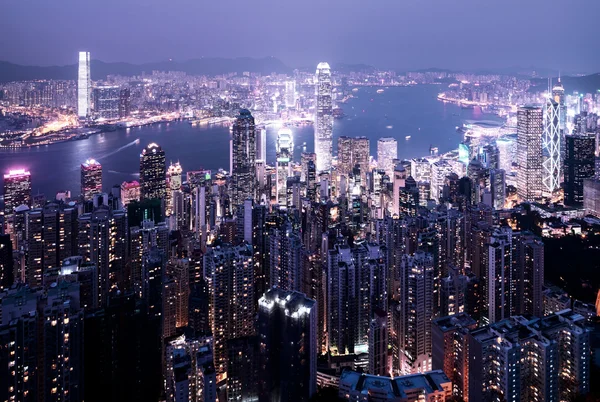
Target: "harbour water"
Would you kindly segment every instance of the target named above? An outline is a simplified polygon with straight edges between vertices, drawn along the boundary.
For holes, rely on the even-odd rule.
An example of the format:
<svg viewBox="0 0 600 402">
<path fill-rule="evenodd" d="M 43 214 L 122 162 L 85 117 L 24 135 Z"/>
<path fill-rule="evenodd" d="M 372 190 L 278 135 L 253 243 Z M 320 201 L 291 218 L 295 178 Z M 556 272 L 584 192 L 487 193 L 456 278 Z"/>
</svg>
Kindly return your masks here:
<svg viewBox="0 0 600 402">
<path fill-rule="evenodd" d="M 90 157 L 96 159 L 103 165 L 103 181 L 105 190 L 126 180 L 138 179 L 140 151 L 149 143 L 156 142 L 165 150 L 167 162 L 180 162 L 185 172 L 189 170 L 229 168 L 229 129 L 225 126 L 193 126 L 185 122 L 175 122 L 107 132 L 92 136 L 88 139 L 26 149 L 0 150 L 0 172 L 6 172 L 10 169 L 25 168 L 32 173 L 33 194 L 43 193 L 50 198 L 58 191 L 69 190 L 76 196 L 80 190 L 80 164 Z M 398 140 L 398 158 L 410 158 L 428 155 L 431 146 L 437 147 L 441 153 L 456 149 L 463 136 L 455 131 L 466 120 L 500 120 L 495 116 L 482 113 L 477 109 L 463 109 L 457 105 L 439 102 L 435 96 L 445 88 L 438 85 L 423 85 L 419 86 L 386 88 L 378 94 L 376 88 L 360 88 L 343 107 L 346 117 L 334 123 L 334 154 L 337 147 L 337 138 L 341 136 L 365 136 L 371 140 L 371 155 L 376 156 L 377 140 L 382 137 L 393 137 Z M 313 126 L 292 127 L 295 146 L 294 158 L 298 160 L 303 149 L 313 152 Z M 272 126 L 267 129 L 267 163 L 273 163 L 275 156 L 275 144 L 278 127 Z"/>
</svg>

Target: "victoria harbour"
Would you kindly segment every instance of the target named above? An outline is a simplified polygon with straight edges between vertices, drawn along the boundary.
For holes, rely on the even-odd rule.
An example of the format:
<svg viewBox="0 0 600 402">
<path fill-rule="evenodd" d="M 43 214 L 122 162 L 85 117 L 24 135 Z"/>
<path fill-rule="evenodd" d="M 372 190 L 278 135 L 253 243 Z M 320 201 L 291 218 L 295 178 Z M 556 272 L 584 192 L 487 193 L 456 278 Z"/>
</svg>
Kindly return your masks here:
<svg viewBox="0 0 600 402">
<path fill-rule="evenodd" d="M 32 189 L 35 194 L 40 193 L 51 196 L 60 191 L 69 190 L 77 194 L 80 183 L 80 166 L 86 159 L 94 158 L 104 166 L 103 176 L 104 190 L 128 180 L 136 180 L 139 174 L 139 153 L 148 144 L 155 141 L 165 150 L 167 162 L 180 162 L 184 171 L 207 169 L 229 169 L 229 128 L 223 125 L 205 126 L 193 126 L 184 120 L 101 133 L 84 140 L 66 142 L 44 146 L 6 150 L 0 150 L 0 171 L 7 171 L 18 167 L 31 171 L 33 178 Z M 436 98 L 438 93 L 444 89 L 441 85 L 421 85 L 404 87 L 391 87 L 378 94 L 375 87 L 362 87 L 343 107 L 346 117 L 334 122 L 334 155 L 339 136 L 365 136 L 370 140 L 371 154 L 376 155 L 377 138 L 392 137 L 398 141 L 398 158 L 405 159 L 429 155 L 430 147 L 438 147 L 440 154 L 456 149 L 463 136 L 455 130 L 466 121 L 477 120 L 501 120 L 495 115 L 482 113 L 479 109 L 464 109 L 454 104 L 440 102 Z M 292 127 L 295 147 L 294 159 L 299 161 L 301 152 L 313 152 L 313 125 Z M 278 125 L 269 125 L 267 129 L 267 163 L 274 163 Z"/>
</svg>

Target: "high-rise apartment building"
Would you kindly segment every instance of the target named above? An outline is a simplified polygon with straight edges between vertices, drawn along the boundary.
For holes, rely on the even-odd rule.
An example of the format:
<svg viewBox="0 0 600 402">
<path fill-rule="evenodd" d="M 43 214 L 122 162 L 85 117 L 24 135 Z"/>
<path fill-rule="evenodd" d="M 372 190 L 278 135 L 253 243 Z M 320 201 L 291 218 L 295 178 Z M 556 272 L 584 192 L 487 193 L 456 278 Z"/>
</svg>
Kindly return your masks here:
<svg viewBox="0 0 600 402">
<path fill-rule="evenodd" d="M 79 52 L 78 76 L 77 95 L 78 102 L 77 105 L 78 118 L 85 119 L 90 117 L 92 94 L 90 63 L 90 52 Z"/>
<path fill-rule="evenodd" d="M 265 293 L 259 301 L 258 318 L 258 332 L 260 343 L 260 394 L 259 401 L 279 402 L 288 401 L 309 401 L 316 391 L 317 364 L 317 307 L 315 301 L 298 292 L 281 290 L 273 287 Z"/>
<path fill-rule="evenodd" d="M 253 335 L 254 331 L 255 310 L 254 303 L 254 269 L 252 247 L 246 244 L 235 246 L 228 244 L 222 244 L 217 246 L 210 247 L 204 257 L 204 268 L 209 281 L 209 286 L 211 298 L 210 309 L 211 307 L 210 319 L 212 331 L 214 338 L 214 362 L 218 380 L 226 378 L 227 366 L 227 354 L 226 345 L 228 340 Z"/>
<path fill-rule="evenodd" d="M 523 106 L 518 109 L 517 120 L 517 193 L 519 198 L 524 201 L 532 201 L 539 200 L 542 196 L 542 180 L 543 176 L 542 159 L 543 112 L 542 108 L 533 106 Z"/>
<path fill-rule="evenodd" d="M 165 153 L 159 145 L 155 143 L 150 143 L 142 152 L 140 156 L 140 196 L 141 200 L 152 199 L 164 199 L 167 190 L 166 175 L 166 168 Z"/>
<path fill-rule="evenodd" d="M 314 140 L 316 157 L 316 167 L 318 172 L 330 170 L 332 165 L 333 139 L 333 112 L 332 89 L 332 81 L 330 67 L 328 63 L 322 62 L 318 64 L 316 72 L 316 88 L 315 92 L 316 96 L 315 136 Z"/>
<path fill-rule="evenodd" d="M 232 209 L 236 209 L 247 198 L 255 198 L 256 176 L 256 131 L 254 118 L 248 109 L 241 109 L 240 113 L 233 124 L 232 137 L 230 143 L 231 199 Z"/>
<path fill-rule="evenodd" d="M 100 163 L 93 159 L 87 159 L 81 166 L 81 195 L 85 201 L 93 200 L 92 199 L 95 194 L 102 193 L 102 167 Z"/>
<path fill-rule="evenodd" d="M 277 137 L 276 150 L 276 172 L 277 176 L 276 185 L 276 200 L 280 205 L 287 206 L 287 179 L 292 175 L 291 164 L 293 160 L 293 150 L 294 146 L 292 132 L 290 128 L 284 127 L 279 130 Z"/>
</svg>

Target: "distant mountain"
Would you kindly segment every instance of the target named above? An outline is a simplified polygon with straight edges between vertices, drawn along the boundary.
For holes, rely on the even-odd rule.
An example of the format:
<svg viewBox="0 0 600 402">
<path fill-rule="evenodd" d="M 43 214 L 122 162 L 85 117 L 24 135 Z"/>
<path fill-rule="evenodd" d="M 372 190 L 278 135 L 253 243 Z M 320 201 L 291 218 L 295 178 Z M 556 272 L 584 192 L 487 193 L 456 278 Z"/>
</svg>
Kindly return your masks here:
<svg viewBox="0 0 600 402">
<path fill-rule="evenodd" d="M 574 91 L 578 91 L 580 93 L 594 93 L 600 90 L 600 73 L 596 73 L 591 75 L 579 76 L 562 76 L 561 81 L 565 89 L 565 94 L 570 94 Z M 531 80 L 532 84 L 531 91 L 542 91 L 548 88 L 548 78 L 540 78 L 538 79 Z M 552 77 L 552 83 L 554 84 L 558 81 L 558 77 Z"/>
<path fill-rule="evenodd" d="M 153 71 L 181 71 L 193 75 L 215 75 L 231 73 L 241 73 L 246 71 L 264 74 L 277 73 L 288 73 L 292 70 L 278 59 L 271 57 L 258 59 L 250 58 L 236 58 L 232 59 L 220 58 L 204 58 L 185 61 L 170 61 L 140 64 L 120 63 L 108 63 L 98 60 L 91 60 L 91 72 L 93 81 L 105 79 L 107 75 L 119 75 L 128 76 L 139 75 L 143 72 L 149 73 Z M 0 82 L 19 81 L 41 79 L 54 79 L 75 80 L 77 76 L 77 65 L 53 66 L 44 67 L 40 66 L 26 66 L 0 61 Z"/>
</svg>

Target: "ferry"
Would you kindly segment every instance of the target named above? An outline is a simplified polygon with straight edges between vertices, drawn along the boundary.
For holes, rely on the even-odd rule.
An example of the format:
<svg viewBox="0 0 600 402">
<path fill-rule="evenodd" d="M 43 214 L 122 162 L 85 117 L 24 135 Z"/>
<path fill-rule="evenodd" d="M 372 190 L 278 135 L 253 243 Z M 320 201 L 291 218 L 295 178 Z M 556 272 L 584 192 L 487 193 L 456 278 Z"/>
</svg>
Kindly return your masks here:
<svg viewBox="0 0 600 402">
<path fill-rule="evenodd" d="M 384 91 L 384 89 L 378 89 L 376 92 L 379 94 L 383 93 Z"/>
<path fill-rule="evenodd" d="M 411 138 L 411 136 L 409 135 L 405 137 L 406 140 L 410 140 Z"/>
</svg>

